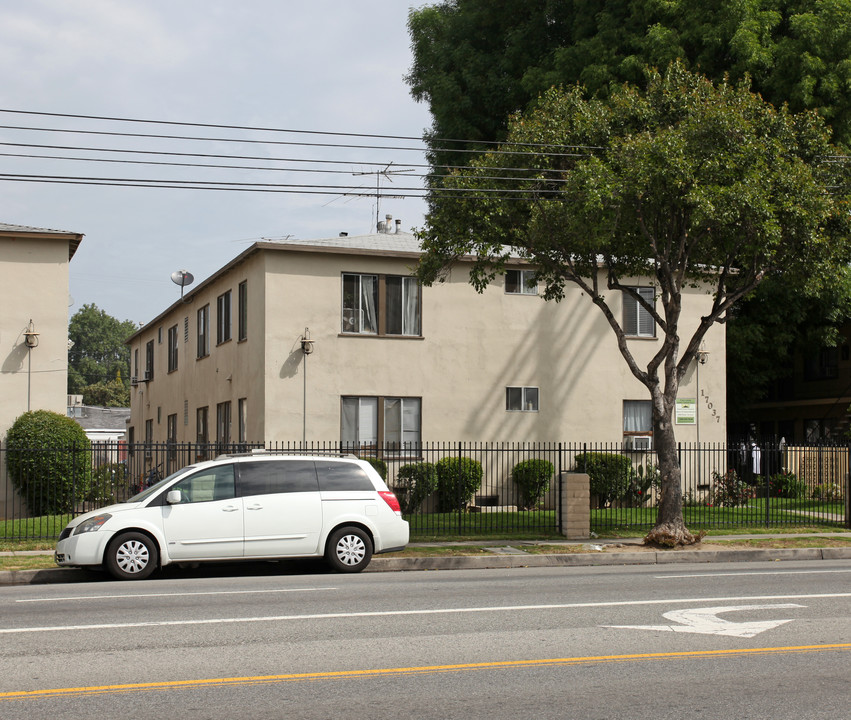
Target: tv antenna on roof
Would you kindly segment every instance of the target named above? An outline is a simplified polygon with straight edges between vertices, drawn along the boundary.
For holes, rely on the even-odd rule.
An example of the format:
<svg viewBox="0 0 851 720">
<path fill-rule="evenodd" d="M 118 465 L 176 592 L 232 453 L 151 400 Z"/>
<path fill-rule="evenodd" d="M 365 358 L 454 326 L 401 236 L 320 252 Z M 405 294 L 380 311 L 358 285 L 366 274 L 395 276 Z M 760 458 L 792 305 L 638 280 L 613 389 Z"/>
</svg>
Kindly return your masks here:
<svg viewBox="0 0 851 720">
<path fill-rule="evenodd" d="M 390 162 L 383 170 L 359 172 L 353 173 L 354 176 L 372 175 L 376 175 L 376 188 L 375 192 L 376 200 L 376 216 L 374 229 L 378 227 L 380 215 L 380 211 L 381 189 L 380 184 L 381 176 L 392 182 L 392 175 L 397 174 L 409 173 L 414 171 L 414 168 L 406 169 L 401 169 L 390 170 L 394 163 Z M 398 197 L 405 197 L 403 196 L 395 196 Z"/>
<path fill-rule="evenodd" d="M 171 280 L 173 282 L 181 287 L 181 301 L 183 298 L 184 288 L 194 282 L 194 276 L 189 272 L 185 270 L 179 270 L 171 273 Z"/>
</svg>

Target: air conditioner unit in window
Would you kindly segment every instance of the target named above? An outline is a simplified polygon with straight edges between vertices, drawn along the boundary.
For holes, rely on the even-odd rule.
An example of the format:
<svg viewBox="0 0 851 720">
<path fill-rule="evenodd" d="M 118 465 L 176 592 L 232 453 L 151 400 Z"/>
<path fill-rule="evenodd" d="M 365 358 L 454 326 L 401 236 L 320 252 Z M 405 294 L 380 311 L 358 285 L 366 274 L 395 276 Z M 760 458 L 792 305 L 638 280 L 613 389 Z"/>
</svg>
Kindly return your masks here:
<svg viewBox="0 0 851 720">
<path fill-rule="evenodd" d="M 624 449 L 627 450 L 639 451 L 650 450 L 652 449 L 652 436 L 648 435 L 636 435 L 632 436 L 626 436 L 624 439 Z"/>
<path fill-rule="evenodd" d="M 144 382 L 149 382 L 152 378 L 152 372 L 146 370 L 144 374 Z"/>
</svg>

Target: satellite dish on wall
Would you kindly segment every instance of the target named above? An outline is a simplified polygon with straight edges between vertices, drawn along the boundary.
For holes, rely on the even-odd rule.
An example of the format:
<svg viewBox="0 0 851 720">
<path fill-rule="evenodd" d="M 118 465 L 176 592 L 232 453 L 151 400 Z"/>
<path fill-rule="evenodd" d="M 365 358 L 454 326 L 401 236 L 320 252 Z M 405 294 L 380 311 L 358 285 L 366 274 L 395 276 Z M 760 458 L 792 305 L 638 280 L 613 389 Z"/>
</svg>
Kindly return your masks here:
<svg viewBox="0 0 851 720">
<path fill-rule="evenodd" d="M 181 287 L 181 300 L 183 297 L 184 288 L 194 282 L 194 276 L 189 272 L 185 270 L 179 270 L 171 273 L 171 280 L 173 282 Z"/>
</svg>

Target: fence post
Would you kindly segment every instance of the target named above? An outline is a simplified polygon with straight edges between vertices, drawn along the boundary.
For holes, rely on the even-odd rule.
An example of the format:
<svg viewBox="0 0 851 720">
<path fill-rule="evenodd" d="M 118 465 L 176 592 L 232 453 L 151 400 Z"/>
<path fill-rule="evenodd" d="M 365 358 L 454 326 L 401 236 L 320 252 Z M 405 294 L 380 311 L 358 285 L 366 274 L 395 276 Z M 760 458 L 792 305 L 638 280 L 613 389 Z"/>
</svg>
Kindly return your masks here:
<svg viewBox="0 0 851 720">
<path fill-rule="evenodd" d="M 845 521 L 845 527 L 851 529 L 851 444 L 848 445 L 848 458 L 846 463 L 845 484 L 845 490 L 844 494 L 845 500 L 845 513 L 844 517 Z"/>
<path fill-rule="evenodd" d="M 570 540 L 581 539 L 586 539 L 590 537 L 590 476 L 586 473 L 565 472 L 560 474 L 560 479 L 562 504 L 566 507 L 565 517 L 559 528 L 561 534 Z"/>
</svg>

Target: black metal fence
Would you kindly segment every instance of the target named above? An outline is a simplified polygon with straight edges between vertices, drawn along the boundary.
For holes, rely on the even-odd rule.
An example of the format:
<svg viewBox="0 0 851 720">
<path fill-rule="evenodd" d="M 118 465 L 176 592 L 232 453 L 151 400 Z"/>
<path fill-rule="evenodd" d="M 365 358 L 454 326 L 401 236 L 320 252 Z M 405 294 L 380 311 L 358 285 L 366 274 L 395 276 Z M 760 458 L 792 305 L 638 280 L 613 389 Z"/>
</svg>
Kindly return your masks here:
<svg viewBox="0 0 851 720">
<path fill-rule="evenodd" d="M 591 475 L 591 528 L 597 532 L 614 533 L 650 529 L 655 523 L 660 480 L 655 455 L 651 450 L 626 450 L 622 444 L 436 443 L 407 447 L 355 446 L 333 443 L 255 443 L 227 445 L 188 443 L 142 444 L 98 443 L 87 449 L 0 449 L 0 487 L 5 487 L 0 518 L 0 539 L 49 539 L 57 537 L 72 516 L 115 502 L 121 502 L 160 479 L 191 464 L 223 455 L 261 451 L 285 454 L 352 454 L 371 461 L 396 493 L 415 538 L 516 536 L 557 537 L 562 515 L 560 480 L 563 472 L 584 471 Z M 695 528 L 849 525 L 849 447 L 769 447 L 681 445 L 679 453 L 686 525 Z"/>
</svg>

